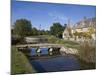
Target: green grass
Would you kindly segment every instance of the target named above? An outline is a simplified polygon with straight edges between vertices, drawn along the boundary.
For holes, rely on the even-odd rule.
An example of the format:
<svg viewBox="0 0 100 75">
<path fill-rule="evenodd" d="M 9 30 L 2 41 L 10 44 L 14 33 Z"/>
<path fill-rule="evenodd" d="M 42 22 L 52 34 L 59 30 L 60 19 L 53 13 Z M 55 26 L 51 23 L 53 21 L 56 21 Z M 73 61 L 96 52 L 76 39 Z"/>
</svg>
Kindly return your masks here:
<svg viewBox="0 0 100 75">
<path fill-rule="evenodd" d="M 79 45 L 80 47 L 79 43 L 72 41 L 68 40 L 60 39 L 54 36 L 46 36 L 48 39 L 49 43 L 62 44 L 64 47 L 71 48 L 79 49 Z"/>
<path fill-rule="evenodd" d="M 79 49 L 79 45 L 76 45 L 64 44 L 65 47 L 70 48 Z"/>
<path fill-rule="evenodd" d="M 37 71 L 33 69 L 27 58 L 23 53 L 19 51 L 14 47 L 12 47 L 11 52 L 12 52 L 11 55 L 12 53 L 11 58 L 11 73 L 12 75 L 19 74 L 33 73 Z"/>
<path fill-rule="evenodd" d="M 79 43 L 73 41 L 65 40 L 61 39 L 63 40 L 59 40 L 61 41 L 57 43 L 62 44 L 65 46 L 63 47 L 72 48 L 79 49 L 79 45 L 80 47 Z"/>
</svg>

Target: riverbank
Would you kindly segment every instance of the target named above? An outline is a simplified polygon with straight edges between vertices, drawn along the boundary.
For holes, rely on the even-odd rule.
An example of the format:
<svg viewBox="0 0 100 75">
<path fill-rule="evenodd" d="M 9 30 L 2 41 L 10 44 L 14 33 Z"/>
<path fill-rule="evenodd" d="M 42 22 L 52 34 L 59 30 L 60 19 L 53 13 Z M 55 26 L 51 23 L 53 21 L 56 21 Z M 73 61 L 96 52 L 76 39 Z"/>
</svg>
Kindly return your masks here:
<svg viewBox="0 0 100 75">
<path fill-rule="evenodd" d="M 14 47 L 12 47 L 11 50 L 11 75 L 22 74 L 32 73 L 36 73 L 36 71 L 33 67 L 32 69 L 32 66 L 26 56 L 20 51 L 18 51 L 18 49 Z"/>
<path fill-rule="evenodd" d="M 84 48 L 83 47 L 82 48 L 80 48 L 80 50 L 78 50 L 74 48 L 65 48 L 65 47 L 62 47 L 60 50 L 62 55 L 67 56 L 70 54 L 70 55 L 74 55 L 78 59 L 79 62 L 81 67 L 80 70 L 87 70 L 87 69 L 96 69 L 96 62 L 95 62 L 95 56 L 94 56 L 95 53 L 94 52 L 95 52 L 95 49 L 94 48 L 87 48 L 86 46 L 85 51 L 84 51 Z M 84 56 L 85 55 L 85 52 L 88 52 L 89 51 L 88 55 Z M 87 56 L 93 55 L 91 56 L 91 58 Z M 82 53 L 84 53 L 84 55 L 82 56 Z M 92 51 L 92 54 L 91 51 Z M 92 49 L 90 50 L 90 49 Z M 83 50 L 83 52 L 82 51 Z M 83 49 L 82 48 L 83 48 Z M 87 51 L 86 50 L 87 50 Z M 81 52 L 81 53 L 80 53 Z"/>
<path fill-rule="evenodd" d="M 80 64 L 80 70 L 85 70 L 96 69 L 96 63 L 90 62 L 88 62 L 79 57 L 79 55 L 74 55 L 78 60 Z"/>
<path fill-rule="evenodd" d="M 87 43 L 86 45 L 85 43 L 81 45 L 77 43 L 70 41 L 66 41 L 66 43 L 62 45 L 66 48 L 61 48 L 60 52 L 61 50 L 61 55 L 53 55 L 49 56 L 51 55 L 38 56 L 34 57 L 35 56 L 28 58 L 27 56 L 26 58 L 27 54 L 25 55 L 23 52 L 19 51 L 15 48 L 13 49 L 16 49 L 14 53 L 11 53 L 14 54 L 15 52 L 15 55 L 11 55 L 14 56 L 12 60 L 15 59 L 13 60 L 17 59 L 15 62 L 16 63 L 17 60 L 18 65 L 17 66 L 15 65 L 15 71 L 18 71 L 14 73 L 20 74 L 18 73 L 34 73 L 39 72 L 35 69 L 37 68 L 34 68 L 36 65 L 31 66 L 33 65 L 29 63 L 31 62 L 29 62 L 30 60 L 35 61 L 39 61 L 37 60 L 42 61 L 48 62 L 45 60 L 49 60 L 47 61 L 54 59 L 55 59 L 55 63 L 56 62 L 55 64 L 54 66 L 53 67 L 57 66 L 56 63 L 59 63 L 60 61 L 67 67 L 68 67 L 68 65 L 66 66 L 66 63 L 65 65 L 64 61 L 69 62 L 71 62 L 65 58 L 69 57 L 68 59 L 71 57 L 69 56 L 74 56 L 75 60 L 75 63 L 77 59 L 77 63 L 80 63 L 77 65 L 80 65 L 80 68 L 76 69 L 73 70 L 85 70 L 94 69 L 96 68 L 96 64 L 95 62 L 93 63 L 91 62 L 87 62 L 87 60 L 84 60 L 84 58 L 87 59 L 88 58 L 86 57 L 91 55 L 89 54 L 94 55 L 90 58 L 94 57 L 95 59 L 94 51 L 95 53 L 95 46 L 93 49 L 90 45 L 89 47 Z M 27 63 L 30 65 L 27 67 L 25 67 L 26 64 L 25 63 Z M 59 59 L 59 62 L 58 60 L 56 61 L 56 57 L 58 59 Z M 31 67 L 31 69 L 28 69 L 28 67 Z M 22 65 L 23 63 L 24 62 L 25 65 Z M 48 63 L 45 63 L 43 66 L 45 67 L 44 65 Z M 62 70 L 57 70 L 57 71 L 61 71 Z M 17 52 L 18 54 L 17 56 L 16 54 Z M 12 71 L 14 72 L 14 68 Z M 58 68 L 60 69 L 61 66 Z M 48 66 L 50 64 L 46 65 Z M 67 71 L 66 68 L 65 71 Z M 93 54 L 90 53 L 92 52 Z M 62 58 L 63 56 L 63 60 Z M 61 58 L 61 60 L 60 59 L 59 58 Z M 53 60 L 52 62 L 54 62 Z M 39 67 L 38 64 L 37 65 Z M 62 64 L 60 64 L 62 65 L 64 65 Z M 32 72 L 31 70 L 32 68 Z M 88 60 L 89 61 L 91 60 Z"/>
</svg>

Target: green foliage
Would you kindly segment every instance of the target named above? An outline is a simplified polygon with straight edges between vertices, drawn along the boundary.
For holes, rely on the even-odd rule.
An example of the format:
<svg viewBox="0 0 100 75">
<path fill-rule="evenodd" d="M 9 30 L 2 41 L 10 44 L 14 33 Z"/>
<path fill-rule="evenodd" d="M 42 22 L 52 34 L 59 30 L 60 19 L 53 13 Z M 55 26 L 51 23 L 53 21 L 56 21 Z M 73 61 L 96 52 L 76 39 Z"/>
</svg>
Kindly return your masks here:
<svg viewBox="0 0 100 75">
<path fill-rule="evenodd" d="M 25 19 L 20 19 L 16 20 L 16 21 L 14 25 L 14 32 L 17 36 L 18 35 L 22 37 L 31 35 L 31 33 L 32 27 L 30 26 L 32 26 L 30 21 L 29 21 Z"/>
<path fill-rule="evenodd" d="M 79 43 L 72 41 L 60 39 L 54 36 L 46 36 L 48 40 L 49 43 L 60 44 L 64 45 L 66 47 L 70 48 L 74 48 L 79 49 Z"/>
<path fill-rule="evenodd" d="M 88 32 L 84 32 L 82 36 L 88 39 L 91 39 L 92 37 L 90 33 Z"/>
<path fill-rule="evenodd" d="M 16 21 L 14 25 L 14 29 L 11 31 L 13 35 L 16 35 L 21 37 L 30 36 L 43 35 L 50 35 L 51 34 L 57 37 L 62 38 L 62 33 L 64 30 L 64 26 L 63 26 L 59 23 L 53 23 L 53 26 L 50 27 L 50 31 L 48 30 L 39 30 L 34 27 L 33 29 L 31 23 L 31 22 L 25 19 L 20 19 L 16 20 Z"/>
<path fill-rule="evenodd" d="M 19 44 L 25 44 L 26 43 L 24 37 L 16 36 L 12 35 L 11 40 L 12 45 Z"/>
<path fill-rule="evenodd" d="M 46 30 L 45 33 L 45 35 L 50 35 L 50 31 L 48 30 Z"/>
<path fill-rule="evenodd" d="M 86 39 L 91 39 L 93 37 L 91 35 L 95 33 L 95 29 L 93 27 L 89 27 L 89 28 L 87 32 L 76 32 L 75 31 L 74 36 L 78 36 L 79 38 L 84 37 Z"/>
<path fill-rule="evenodd" d="M 46 31 L 44 30 L 39 30 L 39 34 L 42 35 L 46 35 Z"/>
<path fill-rule="evenodd" d="M 12 53 L 11 58 L 11 73 L 12 75 L 19 74 L 32 73 L 36 72 L 32 67 L 27 58 L 23 53 L 19 51 L 14 47 L 12 47 L 12 49 L 11 53 L 12 51 L 11 55 Z"/>
<path fill-rule="evenodd" d="M 91 39 L 92 37 L 90 33 L 88 32 L 76 32 L 75 31 L 74 36 L 78 36 L 79 38 L 84 37 L 86 39 Z"/>
<path fill-rule="evenodd" d="M 76 31 L 74 34 L 73 32 L 74 36 L 78 36 L 78 32 Z"/>
<path fill-rule="evenodd" d="M 64 31 L 64 27 L 59 23 L 53 23 L 53 26 L 50 27 L 50 30 L 51 34 L 57 37 L 62 38 L 62 32 Z"/>
<path fill-rule="evenodd" d="M 95 33 L 95 29 L 92 27 L 91 27 L 88 29 L 90 34 L 91 34 Z"/>
<path fill-rule="evenodd" d="M 39 33 L 39 32 L 35 27 L 33 28 L 32 29 L 32 35 L 35 36 L 33 35 L 38 35 Z"/>
<path fill-rule="evenodd" d="M 47 38 L 49 43 L 56 43 L 58 41 L 56 40 L 60 40 L 54 36 L 48 36 Z"/>
</svg>

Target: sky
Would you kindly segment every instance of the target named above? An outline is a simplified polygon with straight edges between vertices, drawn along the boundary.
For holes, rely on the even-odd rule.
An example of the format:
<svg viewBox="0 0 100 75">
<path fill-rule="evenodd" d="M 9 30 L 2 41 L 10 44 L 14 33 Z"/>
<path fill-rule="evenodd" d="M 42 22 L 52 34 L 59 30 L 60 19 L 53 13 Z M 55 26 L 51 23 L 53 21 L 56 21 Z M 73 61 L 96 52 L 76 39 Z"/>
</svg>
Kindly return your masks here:
<svg viewBox="0 0 100 75">
<path fill-rule="evenodd" d="M 79 5 L 67 4 L 63 4 L 49 3 L 33 2 L 16 1 L 15 1 L 12 1 L 11 8 L 11 24 L 14 25 L 14 23 L 15 23 L 17 19 L 21 19 L 23 18 L 31 21 L 32 25 L 32 27 L 37 27 L 35 28 L 40 29 L 48 30 L 51 28 L 49 27 L 53 25 L 53 23 L 58 22 L 62 24 L 63 25 L 67 23 L 68 19 L 70 19 L 70 21 L 73 25 L 74 24 L 83 19 L 83 17 L 91 18 L 92 17 L 96 17 L 96 8 L 95 6 L 83 5 Z"/>
</svg>

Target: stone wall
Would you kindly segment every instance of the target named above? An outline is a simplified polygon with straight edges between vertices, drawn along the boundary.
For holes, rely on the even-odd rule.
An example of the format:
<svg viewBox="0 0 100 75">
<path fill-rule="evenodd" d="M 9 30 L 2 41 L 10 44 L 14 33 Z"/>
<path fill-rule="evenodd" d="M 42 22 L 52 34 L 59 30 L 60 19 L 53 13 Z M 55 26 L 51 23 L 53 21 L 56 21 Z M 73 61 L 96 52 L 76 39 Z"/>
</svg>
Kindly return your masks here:
<svg viewBox="0 0 100 75">
<path fill-rule="evenodd" d="M 78 55 L 78 50 L 73 48 L 68 48 L 62 47 L 60 50 L 61 54 L 64 55 L 69 54 L 73 54 Z"/>
</svg>

